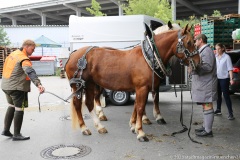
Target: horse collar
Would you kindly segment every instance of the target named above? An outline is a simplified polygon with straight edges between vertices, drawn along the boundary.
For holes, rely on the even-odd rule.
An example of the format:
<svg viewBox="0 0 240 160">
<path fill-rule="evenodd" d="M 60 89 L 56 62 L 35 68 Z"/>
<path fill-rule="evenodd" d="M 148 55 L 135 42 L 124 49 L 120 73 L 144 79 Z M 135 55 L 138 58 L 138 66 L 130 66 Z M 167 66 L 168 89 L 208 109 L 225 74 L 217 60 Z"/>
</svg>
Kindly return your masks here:
<svg viewBox="0 0 240 160">
<path fill-rule="evenodd" d="M 152 37 L 150 40 L 148 36 L 146 36 L 146 39 L 142 41 L 142 46 L 141 44 L 142 50 L 142 52 L 146 61 L 151 69 L 152 69 L 159 78 L 164 78 L 166 76 L 170 76 L 172 73 L 171 69 L 168 67 L 167 69 L 163 63 L 157 48 L 155 45 L 154 39 Z"/>
</svg>

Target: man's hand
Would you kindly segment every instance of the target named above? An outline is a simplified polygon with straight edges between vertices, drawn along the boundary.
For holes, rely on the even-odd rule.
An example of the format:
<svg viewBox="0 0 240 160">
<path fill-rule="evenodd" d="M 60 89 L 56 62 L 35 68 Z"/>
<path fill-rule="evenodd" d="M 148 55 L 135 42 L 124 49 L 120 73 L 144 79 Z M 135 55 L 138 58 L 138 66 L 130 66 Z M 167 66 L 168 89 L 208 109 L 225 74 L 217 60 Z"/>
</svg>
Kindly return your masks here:
<svg viewBox="0 0 240 160">
<path fill-rule="evenodd" d="M 39 86 L 38 84 L 38 88 L 41 95 L 45 90 L 45 89 L 41 84 Z"/>
</svg>

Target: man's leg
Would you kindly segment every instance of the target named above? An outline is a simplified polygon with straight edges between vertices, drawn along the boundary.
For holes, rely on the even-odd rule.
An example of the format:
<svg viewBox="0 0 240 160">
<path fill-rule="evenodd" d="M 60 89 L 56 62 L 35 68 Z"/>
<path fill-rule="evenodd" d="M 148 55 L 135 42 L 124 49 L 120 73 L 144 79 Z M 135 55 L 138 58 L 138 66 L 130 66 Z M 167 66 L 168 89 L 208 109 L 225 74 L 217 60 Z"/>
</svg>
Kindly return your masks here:
<svg viewBox="0 0 240 160">
<path fill-rule="evenodd" d="M 24 112 L 22 109 L 22 108 L 15 107 L 17 108 L 15 108 L 14 119 L 14 130 L 13 141 L 23 140 L 27 140 L 31 138 L 28 136 L 23 136 L 20 131 L 21 131 L 22 124 L 23 120 Z"/>
<path fill-rule="evenodd" d="M 10 133 L 10 129 L 13 119 L 15 110 L 15 106 L 13 105 L 13 101 L 11 95 L 10 97 L 11 91 L 7 91 L 3 90 L 3 91 L 5 94 L 7 101 L 9 104 L 9 106 L 6 112 L 4 120 L 4 128 L 1 134 L 2 135 L 9 137 L 12 137 L 13 136 L 11 132 Z"/>
<path fill-rule="evenodd" d="M 4 129 L 2 133 L 1 134 L 8 137 L 12 137 L 13 136 L 11 132 L 10 133 L 10 128 L 13 120 L 15 109 L 15 107 L 13 105 L 9 104 L 9 106 L 6 112 L 4 120 Z"/>
<path fill-rule="evenodd" d="M 197 137 L 198 136 L 205 137 L 210 137 L 214 136 L 212 134 L 212 127 L 214 119 L 214 115 L 213 104 L 212 103 L 208 103 L 201 105 L 203 106 L 204 122 L 203 121 L 205 130 L 201 132 L 196 132 Z"/>
<path fill-rule="evenodd" d="M 24 108 L 26 107 L 28 99 L 27 98 L 27 92 L 19 91 L 14 91 L 11 95 L 11 97 L 15 106 L 14 119 L 14 128 L 13 141 L 22 140 L 27 140 L 31 138 L 28 136 L 23 136 L 20 131 L 21 131 L 22 124 L 23 120 L 24 112 Z"/>
</svg>

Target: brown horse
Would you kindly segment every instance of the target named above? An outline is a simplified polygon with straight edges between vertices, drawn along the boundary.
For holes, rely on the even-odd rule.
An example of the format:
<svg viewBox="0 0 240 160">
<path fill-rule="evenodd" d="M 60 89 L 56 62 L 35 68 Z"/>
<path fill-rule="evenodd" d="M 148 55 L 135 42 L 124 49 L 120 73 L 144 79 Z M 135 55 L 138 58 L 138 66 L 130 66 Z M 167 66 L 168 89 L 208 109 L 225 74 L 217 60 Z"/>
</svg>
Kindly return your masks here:
<svg viewBox="0 0 240 160">
<path fill-rule="evenodd" d="M 86 135 L 91 135 L 90 131 L 86 126 L 82 116 L 82 94 L 84 90 L 86 98 L 85 103 L 94 121 L 95 126 L 99 133 L 107 133 L 106 129 L 100 122 L 94 111 L 94 93 L 96 85 L 112 90 L 128 91 L 131 92 L 135 91 L 136 95 L 133 112 L 130 121 L 131 130 L 137 133 L 137 139 L 140 141 L 149 141 L 142 128 L 142 118 L 147 100 L 149 91 L 153 88 L 156 95 L 154 101 L 154 107 L 160 115 L 160 111 L 158 107 L 159 99 L 159 91 L 160 79 L 155 73 L 154 78 L 154 82 L 152 85 L 152 70 L 148 65 L 144 57 L 140 45 L 130 50 L 124 51 L 93 47 L 84 47 L 79 49 L 71 54 L 68 61 L 65 66 L 66 73 L 70 81 L 73 92 L 78 92 L 77 96 L 74 96 L 72 100 L 72 105 L 73 113 L 77 114 L 79 124 L 83 134 Z M 187 65 L 191 64 L 193 68 L 200 63 L 200 57 L 194 45 L 193 37 L 190 32 L 190 29 L 187 24 L 184 29 L 179 31 L 174 30 L 162 33 L 154 36 L 154 40 L 158 51 L 162 60 L 163 64 L 166 64 L 173 55 L 176 55 L 183 63 Z"/>
<path fill-rule="evenodd" d="M 107 121 L 107 116 L 104 114 L 103 110 L 102 105 L 105 106 L 104 103 L 105 99 L 102 95 L 103 89 L 102 87 L 98 86 L 96 86 L 95 95 L 95 107 L 96 113 L 100 120 L 101 121 Z M 169 20 L 168 24 L 162 26 L 157 28 L 153 31 L 155 33 L 153 34 L 158 34 L 171 30 L 179 30 L 181 29 L 180 25 L 175 23 L 173 25 Z M 164 124 L 167 123 L 163 120 L 161 115 L 157 113 L 157 111 L 154 106 L 153 111 L 153 116 L 155 117 L 158 124 Z M 146 114 L 146 112 L 144 112 L 142 119 L 143 124 L 152 124 L 152 123 L 149 119 Z M 102 104 L 103 102 L 104 104 Z"/>
</svg>

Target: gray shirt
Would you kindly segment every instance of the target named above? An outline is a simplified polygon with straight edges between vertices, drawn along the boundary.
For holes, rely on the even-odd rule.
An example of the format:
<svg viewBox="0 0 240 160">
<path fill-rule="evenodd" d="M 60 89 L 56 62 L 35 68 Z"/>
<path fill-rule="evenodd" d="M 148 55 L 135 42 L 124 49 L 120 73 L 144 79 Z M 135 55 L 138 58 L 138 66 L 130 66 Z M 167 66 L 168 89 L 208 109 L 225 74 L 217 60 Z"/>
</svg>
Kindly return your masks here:
<svg viewBox="0 0 240 160">
<path fill-rule="evenodd" d="M 217 75 L 218 79 L 224 79 L 229 78 L 229 71 L 233 70 L 232 62 L 231 61 L 230 56 L 225 53 L 222 54 L 224 55 L 220 56 L 222 57 L 216 56 L 217 68 Z"/>
</svg>

